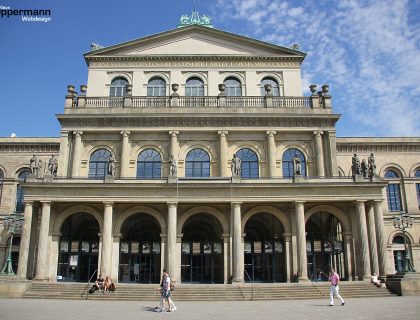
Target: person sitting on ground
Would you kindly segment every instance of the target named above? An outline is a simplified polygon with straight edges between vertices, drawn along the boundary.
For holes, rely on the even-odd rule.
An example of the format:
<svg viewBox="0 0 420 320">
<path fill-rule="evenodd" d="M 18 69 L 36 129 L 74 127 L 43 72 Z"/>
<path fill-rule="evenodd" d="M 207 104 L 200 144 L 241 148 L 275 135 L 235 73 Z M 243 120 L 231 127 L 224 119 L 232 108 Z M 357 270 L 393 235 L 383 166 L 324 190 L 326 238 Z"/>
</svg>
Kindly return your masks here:
<svg viewBox="0 0 420 320">
<path fill-rule="evenodd" d="M 104 283 L 104 279 L 101 274 L 100 274 L 95 282 L 96 291 L 97 290 L 103 290 Z"/>
<path fill-rule="evenodd" d="M 379 280 L 377 275 L 375 274 L 377 273 L 373 273 L 373 275 L 371 277 L 371 284 L 372 282 L 375 286 L 380 287 L 381 287 L 381 281 Z"/>
<path fill-rule="evenodd" d="M 112 280 L 110 276 L 106 276 L 104 283 L 104 291 L 107 292 L 105 291 L 110 291 L 111 286 L 112 284 Z"/>
</svg>

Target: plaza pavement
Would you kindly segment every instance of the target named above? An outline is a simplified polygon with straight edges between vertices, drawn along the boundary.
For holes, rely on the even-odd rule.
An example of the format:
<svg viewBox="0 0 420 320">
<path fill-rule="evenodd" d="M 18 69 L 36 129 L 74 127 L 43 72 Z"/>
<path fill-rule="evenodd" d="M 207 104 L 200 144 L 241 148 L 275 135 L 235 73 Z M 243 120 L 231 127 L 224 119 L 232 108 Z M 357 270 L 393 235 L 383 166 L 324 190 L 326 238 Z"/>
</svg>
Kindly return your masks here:
<svg viewBox="0 0 420 320">
<path fill-rule="evenodd" d="M 345 306 L 340 306 L 338 299 L 334 307 L 328 307 L 328 299 L 305 300 L 257 301 L 198 302 L 184 301 L 176 303 L 179 310 L 171 313 L 158 313 L 153 311 L 154 307 L 158 305 L 158 298 L 155 302 L 145 301 L 105 301 L 26 299 L 0 299 L 0 319 L 5 320 L 75 320 L 79 319 L 88 320 L 114 320 L 149 319 L 220 320 L 226 319 L 239 320 L 253 319 L 258 320 L 282 319 L 295 320 L 340 320 L 383 319 L 416 320 L 420 319 L 420 297 L 410 297 L 360 298 L 346 299 Z"/>
</svg>

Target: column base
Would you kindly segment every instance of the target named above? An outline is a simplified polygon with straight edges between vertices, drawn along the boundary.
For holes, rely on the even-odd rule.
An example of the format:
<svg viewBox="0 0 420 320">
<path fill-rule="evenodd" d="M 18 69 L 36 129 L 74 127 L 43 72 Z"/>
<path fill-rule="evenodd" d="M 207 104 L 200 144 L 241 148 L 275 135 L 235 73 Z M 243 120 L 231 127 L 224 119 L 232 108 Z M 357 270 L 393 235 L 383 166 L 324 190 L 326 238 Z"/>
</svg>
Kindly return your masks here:
<svg viewBox="0 0 420 320">
<path fill-rule="evenodd" d="M 32 280 L 35 282 L 49 282 L 50 279 L 49 278 L 41 277 L 36 277 Z"/>
<path fill-rule="evenodd" d="M 178 177 L 174 175 L 172 176 L 168 176 L 168 183 L 177 183 L 178 178 L 176 178 Z"/>
<path fill-rule="evenodd" d="M 236 284 L 245 282 L 242 280 L 244 279 L 239 278 L 236 278 L 232 279 L 232 284 L 236 283 L 234 284 Z"/>
<path fill-rule="evenodd" d="M 312 281 L 308 278 L 298 278 L 298 283 L 307 283 Z"/>
</svg>

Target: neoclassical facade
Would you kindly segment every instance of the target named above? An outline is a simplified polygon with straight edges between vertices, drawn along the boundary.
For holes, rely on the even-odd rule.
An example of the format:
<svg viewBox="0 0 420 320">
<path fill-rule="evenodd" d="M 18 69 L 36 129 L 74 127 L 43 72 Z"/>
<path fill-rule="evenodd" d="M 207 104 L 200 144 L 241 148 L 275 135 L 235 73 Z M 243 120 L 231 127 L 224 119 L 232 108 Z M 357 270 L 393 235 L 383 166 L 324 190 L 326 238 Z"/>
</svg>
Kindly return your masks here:
<svg viewBox="0 0 420 320">
<path fill-rule="evenodd" d="M 304 61 L 305 53 L 200 25 L 190 25 L 184 27 L 104 48 L 95 47 L 84 55 L 88 68 L 87 85 L 80 86 L 80 93 L 69 85 L 63 112 L 56 116 L 62 127 L 58 138 L 0 138 L 0 214 L 5 215 L 15 211 L 24 215 L 24 226 L 12 246 L 16 271 L 19 276 L 42 281 L 86 281 L 95 270 L 120 282 L 135 283 L 158 283 L 164 266 L 178 283 L 235 283 L 250 282 L 275 283 L 318 280 L 334 265 L 345 281 L 366 280 L 374 272 L 383 276 L 401 271 L 405 250 L 402 233 L 393 226 L 393 217 L 403 211 L 414 217 L 414 224 L 407 232 L 408 251 L 415 268 L 420 269 L 420 138 L 336 138 L 336 124 L 341 116 L 334 113 L 328 86 L 311 87 L 312 96 L 304 97 L 301 91 L 301 65 Z M 373 152 L 375 168 L 355 175 L 352 166 L 356 155 L 362 168 Z M 5 260 L 9 236 L 6 229 L 0 229 L 1 261 Z M 51 155 L 57 160 L 55 170 L 51 165 Z"/>
</svg>

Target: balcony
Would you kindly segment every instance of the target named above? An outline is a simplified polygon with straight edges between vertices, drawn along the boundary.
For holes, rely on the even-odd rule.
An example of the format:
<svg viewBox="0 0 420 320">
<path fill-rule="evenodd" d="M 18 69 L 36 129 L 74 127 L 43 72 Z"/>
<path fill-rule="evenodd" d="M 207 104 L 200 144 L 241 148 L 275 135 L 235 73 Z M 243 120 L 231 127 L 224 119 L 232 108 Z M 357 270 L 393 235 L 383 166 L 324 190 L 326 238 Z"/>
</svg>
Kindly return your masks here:
<svg viewBox="0 0 420 320">
<path fill-rule="evenodd" d="M 178 97 L 169 96 L 157 97 L 141 97 L 137 96 L 117 97 L 93 97 L 80 96 L 76 97 L 67 97 L 66 108 L 140 108 L 187 108 L 303 108 L 307 109 L 320 108 L 324 108 L 321 99 L 316 98 L 315 104 L 312 97 L 277 97 L 250 96 L 236 97 L 222 96 Z"/>
</svg>

